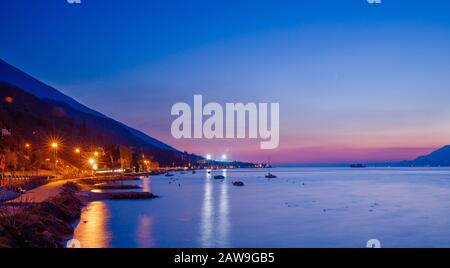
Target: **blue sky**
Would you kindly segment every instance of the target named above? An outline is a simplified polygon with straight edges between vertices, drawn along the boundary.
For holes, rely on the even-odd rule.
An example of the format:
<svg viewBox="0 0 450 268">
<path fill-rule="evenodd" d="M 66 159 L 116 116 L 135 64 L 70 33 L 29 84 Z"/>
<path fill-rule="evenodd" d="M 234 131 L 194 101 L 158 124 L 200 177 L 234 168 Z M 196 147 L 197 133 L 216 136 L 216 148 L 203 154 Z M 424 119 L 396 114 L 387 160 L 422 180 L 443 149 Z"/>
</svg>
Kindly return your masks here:
<svg viewBox="0 0 450 268">
<path fill-rule="evenodd" d="M 450 110 L 448 106 L 450 79 L 450 1 L 415 1 L 385 0 L 380 4 L 369 4 L 364 0 L 328 1 L 154 1 L 84 0 L 78 5 L 70 5 L 64 0 L 32 1 L 16 0 L 0 2 L 0 58 L 57 88 L 85 104 L 175 146 L 202 154 L 206 151 L 218 154 L 226 151 L 231 157 L 248 160 L 272 158 L 280 162 L 336 162 L 361 160 L 378 161 L 411 158 L 450 142 Z M 281 109 L 281 147 L 273 152 L 260 152 L 257 141 L 204 141 L 174 140 L 170 134 L 170 108 L 176 101 L 192 102 L 192 94 L 201 93 L 207 101 L 279 102 Z"/>
</svg>

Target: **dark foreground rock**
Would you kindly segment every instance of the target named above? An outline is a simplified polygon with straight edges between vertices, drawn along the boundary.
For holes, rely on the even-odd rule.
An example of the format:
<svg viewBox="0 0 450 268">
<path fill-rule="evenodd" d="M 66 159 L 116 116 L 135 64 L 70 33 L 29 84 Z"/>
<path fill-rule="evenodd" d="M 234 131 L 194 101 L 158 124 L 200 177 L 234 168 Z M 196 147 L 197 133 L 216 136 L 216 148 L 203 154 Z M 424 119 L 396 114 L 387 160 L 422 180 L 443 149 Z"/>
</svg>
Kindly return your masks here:
<svg viewBox="0 0 450 268">
<path fill-rule="evenodd" d="M 74 183 L 67 183 L 63 188 L 59 195 L 44 202 L 28 205 L 24 208 L 9 214 L 7 211 L 11 209 L 6 206 L 0 207 L 0 248 L 59 248 L 64 247 L 62 241 L 66 241 L 73 233 L 74 230 L 72 224 L 79 219 L 83 204 L 76 195 L 77 187 Z"/>
<path fill-rule="evenodd" d="M 106 184 L 104 185 L 97 185 L 96 184 L 95 189 L 106 190 L 115 190 L 132 189 L 137 189 L 141 188 L 140 186 L 136 185 L 129 185 L 111 184 Z"/>
<path fill-rule="evenodd" d="M 110 193 L 106 192 L 104 193 L 90 193 L 84 197 L 85 201 L 90 202 L 88 201 L 105 200 L 122 200 L 127 199 L 125 200 L 138 199 L 151 199 L 159 197 L 149 192 L 116 192 Z"/>
<path fill-rule="evenodd" d="M 139 180 L 139 177 L 123 176 L 117 176 L 115 177 L 106 177 L 90 178 L 80 179 L 77 181 L 81 184 L 88 185 L 98 185 L 103 183 L 107 183 L 125 181 L 134 181 Z"/>
</svg>

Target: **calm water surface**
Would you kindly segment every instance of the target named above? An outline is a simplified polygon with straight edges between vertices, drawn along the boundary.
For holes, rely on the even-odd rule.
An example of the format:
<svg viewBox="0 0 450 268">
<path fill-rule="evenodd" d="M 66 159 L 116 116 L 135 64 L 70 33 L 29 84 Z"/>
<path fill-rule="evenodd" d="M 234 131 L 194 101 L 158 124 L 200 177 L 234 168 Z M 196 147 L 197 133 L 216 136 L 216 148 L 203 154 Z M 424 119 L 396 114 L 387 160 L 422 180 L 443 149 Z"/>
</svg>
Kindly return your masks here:
<svg viewBox="0 0 450 268">
<path fill-rule="evenodd" d="M 80 240 L 82 247 L 364 247 L 369 239 L 375 238 L 381 241 L 383 247 L 450 247 L 450 169 L 438 168 L 373 168 L 361 169 L 339 168 L 275 168 L 271 171 L 279 177 L 271 180 L 264 179 L 265 170 L 256 169 L 224 170 L 213 171 L 212 176 L 222 174 L 226 176 L 225 180 L 215 180 L 204 171 L 182 174 L 177 172 L 174 177 L 156 176 L 128 183 L 141 185 L 143 191 L 150 191 L 161 198 L 150 200 L 103 201 L 90 203 L 83 211 L 81 220 L 76 229 L 74 238 Z M 244 181 L 245 187 L 234 187 L 232 181 Z"/>
</svg>

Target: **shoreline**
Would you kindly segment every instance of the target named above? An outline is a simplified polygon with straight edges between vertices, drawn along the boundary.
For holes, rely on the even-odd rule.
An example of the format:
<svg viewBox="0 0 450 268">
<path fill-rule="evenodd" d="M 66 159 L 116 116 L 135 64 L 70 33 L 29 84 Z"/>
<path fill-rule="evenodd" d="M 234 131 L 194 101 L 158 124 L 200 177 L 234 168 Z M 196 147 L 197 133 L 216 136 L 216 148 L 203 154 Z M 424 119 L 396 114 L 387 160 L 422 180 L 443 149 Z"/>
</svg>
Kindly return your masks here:
<svg viewBox="0 0 450 268">
<path fill-rule="evenodd" d="M 0 248 L 64 248 L 63 242 L 73 234 L 73 229 L 72 224 L 80 218 L 82 208 L 84 205 L 80 199 L 75 195 L 77 188 L 76 184 L 70 182 L 65 184 L 59 194 L 43 202 L 30 204 L 20 204 L 15 203 L 2 206 L 2 220 L 0 223 Z"/>
<path fill-rule="evenodd" d="M 108 192 L 109 189 L 102 189 L 106 192 L 91 192 L 98 188 L 123 189 L 139 189 L 138 185 L 122 185 L 115 183 L 124 180 L 122 176 L 121 178 L 109 178 L 105 180 L 101 178 L 96 182 L 104 182 L 99 184 L 84 184 L 83 179 L 74 181 L 70 181 L 63 184 L 59 193 L 55 196 L 36 203 L 25 202 L 5 203 L 0 205 L 0 248 L 66 248 L 66 242 L 72 238 L 81 218 L 82 210 L 91 202 L 103 200 L 151 199 L 159 197 L 149 192 L 129 192 L 125 191 L 117 192 Z M 136 178 L 127 178 L 126 180 L 136 180 Z"/>
</svg>

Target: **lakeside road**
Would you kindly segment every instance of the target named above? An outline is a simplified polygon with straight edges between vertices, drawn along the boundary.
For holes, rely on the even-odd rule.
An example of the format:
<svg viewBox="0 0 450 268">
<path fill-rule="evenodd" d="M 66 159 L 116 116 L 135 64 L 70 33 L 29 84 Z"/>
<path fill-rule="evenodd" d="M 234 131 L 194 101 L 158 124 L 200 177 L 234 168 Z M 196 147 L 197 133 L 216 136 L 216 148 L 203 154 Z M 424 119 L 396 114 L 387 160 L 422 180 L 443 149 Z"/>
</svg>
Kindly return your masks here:
<svg viewBox="0 0 450 268">
<path fill-rule="evenodd" d="M 58 195 L 60 192 L 62 188 L 62 186 L 70 180 L 61 180 L 53 182 L 41 186 L 26 192 L 26 193 L 20 196 L 15 199 L 9 201 L 6 203 L 19 203 L 25 201 L 25 202 L 38 203 L 42 202 L 45 200 Z"/>
</svg>

